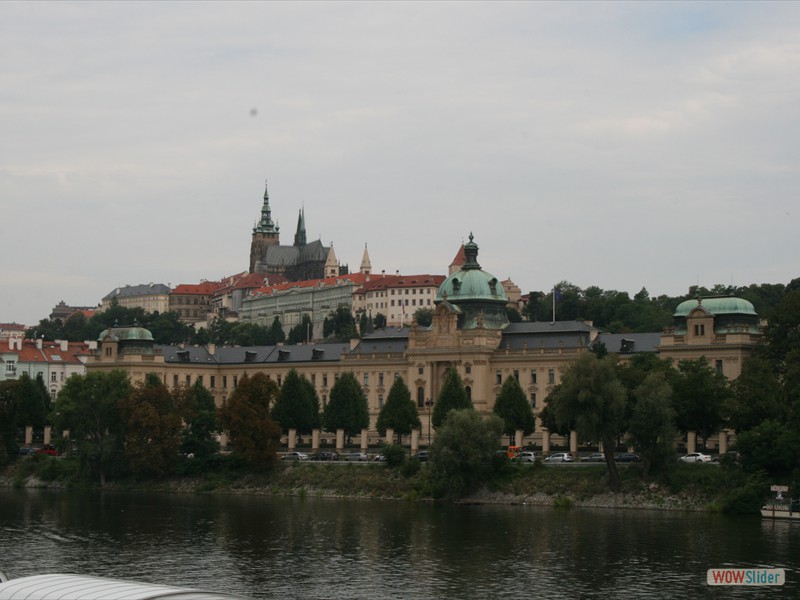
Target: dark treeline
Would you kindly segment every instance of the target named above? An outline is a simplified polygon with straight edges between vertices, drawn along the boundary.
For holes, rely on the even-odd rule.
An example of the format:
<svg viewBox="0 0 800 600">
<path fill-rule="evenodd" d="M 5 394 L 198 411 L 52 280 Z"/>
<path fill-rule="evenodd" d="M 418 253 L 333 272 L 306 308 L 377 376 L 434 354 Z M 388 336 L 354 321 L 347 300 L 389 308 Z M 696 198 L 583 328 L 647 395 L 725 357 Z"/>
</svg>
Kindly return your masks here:
<svg viewBox="0 0 800 600">
<path fill-rule="evenodd" d="M 786 293 L 800 289 L 800 278 L 795 278 L 788 284 L 752 284 L 748 286 L 728 286 L 717 284 L 711 288 L 692 286 L 684 296 L 661 295 L 653 298 L 644 287 L 632 299 L 628 293 L 591 286 L 583 289 L 566 281 L 557 284 L 556 319 L 564 321 L 575 320 L 591 320 L 596 328 L 612 333 L 645 332 L 657 332 L 670 325 L 675 308 L 683 301 L 701 296 L 736 296 L 752 303 L 757 314 L 767 320 Z M 550 321 L 553 317 L 553 290 L 546 292 L 530 292 L 530 299 L 522 312 L 522 318 L 532 321 Z"/>
</svg>

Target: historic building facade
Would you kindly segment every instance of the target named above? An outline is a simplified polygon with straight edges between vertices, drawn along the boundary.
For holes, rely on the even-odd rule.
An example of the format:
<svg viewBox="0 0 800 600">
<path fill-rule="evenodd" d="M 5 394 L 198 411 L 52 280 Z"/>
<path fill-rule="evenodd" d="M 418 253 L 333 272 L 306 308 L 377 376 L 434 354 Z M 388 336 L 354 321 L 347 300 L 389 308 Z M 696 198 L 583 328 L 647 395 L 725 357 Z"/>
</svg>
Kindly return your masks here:
<svg viewBox="0 0 800 600">
<path fill-rule="evenodd" d="M 99 311 L 105 311 L 115 302 L 120 306 L 133 309 L 139 307 L 146 312 L 156 312 L 163 313 L 169 311 L 169 303 L 170 287 L 164 284 L 150 283 L 137 285 L 127 285 L 114 289 L 102 299 Z"/>
<path fill-rule="evenodd" d="M 752 305 L 738 299 L 703 299 L 681 304 L 675 312 L 675 327 L 661 334 L 603 334 L 587 322 L 571 321 L 507 323 L 508 297 L 501 281 L 481 268 L 477 260 L 478 247 L 471 238 L 464 248 L 464 262 L 437 286 L 432 326 L 388 327 L 349 343 L 237 348 L 156 346 L 148 332 L 139 328 L 113 328 L 101 334 L 98 350 L 86 366 L 89 371 L 123 368 L 135 383 L 144 380 L 146 373 L 156 373 L 167 386 L 176 387 L 202 382 L 221 405 L 244 375 L 262 372 L 280 385 L 292 368 L 311 381 L 324 405 L 337 378 L 344 372 L 353 372 L 367 396 L 372 429 L 395 378 L 402 378 L 410 389 L 422 421 L 422 439 L 432 436 L 430 417 L 448 369 L 455 368 L 463 380 L 472 403 L 483 414 L 490 413 L 503 382 L 513 376 L 520 383 L 537 415 L 565 368 L 598 342 L 623 360 L 640 352 L 653 352 L 676 361 L 705 357 L 731 379 L 739 375 L 742 361 L 760 340 L 760 329 Z M 308 299 L 319 293 L 342 291 L 342 300 L 353 296 L 353 282 L 313 288 L 296 312 L 313 309 Z M 265 296 L 264 301 L 290 303 L 302 294 L 288 290 L 285 294 Z M 537 420 L 537 431 L 526 441 L 549 445 L 550 436 Z"/>
</svg>

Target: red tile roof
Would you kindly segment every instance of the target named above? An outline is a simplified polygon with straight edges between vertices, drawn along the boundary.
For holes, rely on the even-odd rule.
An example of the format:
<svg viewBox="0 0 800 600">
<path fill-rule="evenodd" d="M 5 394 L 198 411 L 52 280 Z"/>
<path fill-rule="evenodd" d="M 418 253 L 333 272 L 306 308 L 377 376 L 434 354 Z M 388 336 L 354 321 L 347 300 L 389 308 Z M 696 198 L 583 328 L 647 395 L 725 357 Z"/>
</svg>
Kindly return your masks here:
<svg viewBox="0 0 800 600">
<path fill-rule="evenodd" d="M 200 295 L 212 295 L 221 285 L 217 282 L 203 282 L 199 284 L 180 284 L 171 291 L 171 294 L 193 295 L 191 294 Z"/>
<path fill-rule="evenodd" d="M 381 276 L 377 278 L 372 278 L 359 289 L 358 293 L 365 293 L 392 288 L 405 288 L 431 286 L 439 287 L 446 277 L 442 275 L 419 274 L 421 275 L 397 275 Z"/>
<path fill-rule="evenodd" d="M 270 295 L 277 292 L 295 289 L 318 287 L 332 286 L 336 285 L 338 281 L 348 281 L 358 285 L 364 284 L 369 275 L 358 273 L 343 275 L 321 279 L 315 279 L 296 282 L 289 282 L 271 286 L 261 287 L 254 291 L 254 295 Z"/>
</svg>

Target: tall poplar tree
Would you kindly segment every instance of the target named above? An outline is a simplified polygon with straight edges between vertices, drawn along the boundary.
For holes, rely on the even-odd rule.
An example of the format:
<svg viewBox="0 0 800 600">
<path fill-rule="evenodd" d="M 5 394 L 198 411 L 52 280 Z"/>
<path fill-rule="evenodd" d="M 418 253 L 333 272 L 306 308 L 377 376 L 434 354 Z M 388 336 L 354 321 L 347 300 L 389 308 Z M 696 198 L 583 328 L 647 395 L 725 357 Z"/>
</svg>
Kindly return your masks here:
<svg viewBox="0 0 800 600">
<path fill-rule="evenodd" d="M 324 410 L 323 419 L 325 429 L 332 432 L 343 428 L 349 438 L 357 434 L 363 429 L 369 427 L 369 417 L 367 399 L 353 372 L 345 372 L 340 376 L 331 389 L 330 398 Z"/>
<path fill-rule="evenodd" d="M 386 401 L 380 411 L 377 419 L 376 428 L 381 436 L 385 436 L 387 428 L 392 428 L 398 436 L 398 443 L 402 443 L 402 436 L 411 434 L 412 430 L 422 427 L 417 408 L 411 398 L 410 392 L 402 377 L 397 377 L 391 387 Z"/>
<path fill-rule="evenodd" d="M 524 435 L 530 435 L 535 430 L 535 419 L 530 405 L 521 386 L 515 377 L 507 377 L 503 383 L 494 406 L 493 413 L 500 417 L 504 422 L 503 433 L 512 440 L 517 430 L 522 430 Z"/>
<path fill-rule="evenodd" d="M 433 427 L 438 429 L 445 421 L 450 410 L 474 409 L 467 395 L 463 382 L 456 369 L 450 368 L 446 374 L 444 383 L 437 399 L 434 405 L 432 416 L 432 421 Z"/>
</svg>

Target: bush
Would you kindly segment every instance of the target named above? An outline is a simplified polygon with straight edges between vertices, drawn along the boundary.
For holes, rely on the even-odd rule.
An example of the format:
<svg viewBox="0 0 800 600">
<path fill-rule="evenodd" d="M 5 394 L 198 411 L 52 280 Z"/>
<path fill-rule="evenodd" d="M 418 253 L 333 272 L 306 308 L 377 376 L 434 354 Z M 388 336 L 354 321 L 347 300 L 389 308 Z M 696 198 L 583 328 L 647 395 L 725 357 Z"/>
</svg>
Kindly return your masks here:
<svg viewBox="0 0 800 600">
<path fill-rule="evenodd" d="M 403 463 L 400 471 L 402 476 L 408 478 L 414 477 L 419 472 L 421 468 L 421 464 L 420 460 L 416 457 L 411 457 Z"/>
<path fill-rule="evenodd" d="M 741 515 L 758 514 L 763 503 L 763 485 L 756 486 L 751 484 L 742 488 L 738 488 L 727 494 L 722 501 L 722 513 L 730 515 Z"/>
<path fill-rule="evenodd" d="M 401 466 L 406 460 L 406 452 L 400 445 L 390 444 L 383 448 L 382 452 L 386 459 L 386 462 L 389 467 L 394 468 Z"/>
</svg>

